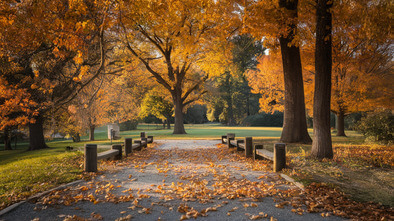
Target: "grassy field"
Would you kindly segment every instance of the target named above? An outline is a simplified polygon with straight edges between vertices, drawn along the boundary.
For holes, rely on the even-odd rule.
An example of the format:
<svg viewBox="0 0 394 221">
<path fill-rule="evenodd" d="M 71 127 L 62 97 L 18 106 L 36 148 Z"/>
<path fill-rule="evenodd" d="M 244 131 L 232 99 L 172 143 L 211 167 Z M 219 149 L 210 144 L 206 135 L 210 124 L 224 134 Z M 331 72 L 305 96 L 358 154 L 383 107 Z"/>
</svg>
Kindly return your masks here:
<svg viewBox="0 0 394 221">
<path fill-rule="evenodd" d="M 137 130 L 127 131 L 123 131 L 120 133 L 123 139 L 126 138 L 135 138 L 139 137 L 141 131 L 147 132 L 147 134 L 152 135 L 157 139 L 220 139 L 221 135 L 224 135 L 228 133 L 236 133 L 237 136 L 245 137 L 246 136 L 251 136 L 259 138 L 279 138 L 281 133 L 282 129 L 277 127 L 230 127 L 222 126 L 218 124 L 203 124 L 185 125 L 185 129 L 188 134 L 176 135 L 172 135 L 173 129 L 162 129 L 162 125 L 148 124 L 141 124 L 137 126 Z M 98 141 L 99 140 L 107 139 L 107 134 L 106 127 L 101 127 L 97 129 L 96 128 L 95 137 Z M 87 139 L 87 137 L 82 137 L 83 139 Z"/>
<path fill-rule="evenodd" d="M 363 143 L 363 137 L 352 131 L 346 131 L 348 137 L 337 137 L 333 135 L 333 144 L 336 157 L 332 160 L 317 161 L 308 157 L 312 145 L 298 144 L 288 144 L 287 151 L 289 168 L 284 172 L 306 185 L 312 182 L 324 182 L 340 188 L 358 201 L 371 201 L 378 202 L 394 207 L 394 174 L 392 169 L 393 165 L 394 148 L 377 145 L 367 145 Z M 110 146 L 111 141 L 107 139 L 106 127 L 97 128 L 95 135 L 96 141 L 89 142 L 87 136 L 82 136 L 82 142 L 74 143 L 70 140 L 64 140 L 48 141 L 49 149 L 34 151 L 27 151 L 28 143 L 19 143 L 16 150 L 4 151 L 0 144 L 0 201 L 0 209 L 12 203 L 44 190 L 81 178 L 83 157 L 80 151 L 66 151 L 66 146 L 81 148 L 87 143 L 93 143 Z M 227 127 L 216 124 L 196 125 L 186 125 L 187 135 L 172 135 L 172 130 L 160 129 L 162 125 L 151 125 L 143 124 L 138 126 L 137 130 L 121 132 L 122 139 L 113 141 L 113 143 L 122 143 L 125 138 L 138 138 L 141 131 L 146 131 L 148 135 L 153 135 L 156 139 L 215 139 L 219 140 L 222 134 L 235 133 L 237 137 L 253 136 L 255 142 L 263 143 L 266 148 L 272 150 L 273 144 L 279 141 L 282 128 L 268 127 Z"/>
<path fill-rule="evenodd" d="M 50 142 L 48 143 L 51 148 L 43 150 L 31 151 L 26 151 L 27 147 L 27 143 L 20 143 L 16 150 L 6 151 L 0 151 L 0 210 L 8 205 L 26 198 L 32 195 L 52 188 L 58 186 L 63 183 L 67 183 L 80 178 L 82 171 L 82 162 L 83 156 L 81 152 L 73 152 L 65 151 L 65 147 L 71 142 L 61 142 Z"/>
</svg>

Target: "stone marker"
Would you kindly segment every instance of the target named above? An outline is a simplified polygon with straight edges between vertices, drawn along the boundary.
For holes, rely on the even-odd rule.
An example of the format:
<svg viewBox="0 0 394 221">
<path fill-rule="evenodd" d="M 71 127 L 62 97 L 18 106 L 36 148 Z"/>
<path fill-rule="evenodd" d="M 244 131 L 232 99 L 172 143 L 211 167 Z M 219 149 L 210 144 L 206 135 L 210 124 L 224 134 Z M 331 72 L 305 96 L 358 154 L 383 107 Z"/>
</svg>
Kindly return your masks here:
<svg viewBox="0 0 394 221">
<path fill-rule="evenodd" d="M 112 139 L 120 139 L 120 129 L 118 124 L 114 123 L 115 124 L 109 124 L 107 125 L 108 131 L 108 139 L 111 139 L 112 134 L 110 133 L 114 133 Z"/>
</svg>

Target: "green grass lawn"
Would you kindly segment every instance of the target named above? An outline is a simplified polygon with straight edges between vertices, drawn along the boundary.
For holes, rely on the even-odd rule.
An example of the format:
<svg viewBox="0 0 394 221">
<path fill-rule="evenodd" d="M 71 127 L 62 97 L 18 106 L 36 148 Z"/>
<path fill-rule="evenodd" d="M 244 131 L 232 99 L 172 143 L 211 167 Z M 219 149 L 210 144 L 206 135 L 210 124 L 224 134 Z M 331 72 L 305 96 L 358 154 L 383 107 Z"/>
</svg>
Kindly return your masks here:
<svg viewBox="0 0 394 221">
<path fill-rule="evenodd" d="M 107 130 L 105 126 L 96 129 L 95 135 L 96 141 L 88 141 L 88 136 L 82 136 L 82 142 L 74 143 L 70 140 L 47 141 L 49 149 L 33 151 L 27 151 L 28 143 L 19 143 L 16 150 L 4 151 L 0 144 L 0 209 L 4 207 L 31 195 L 80 178 L 82 173 L 83 153 L 78 151 L 66 151 L 66 145 L 81 149 L 87 143 L 92 143 L 109 146 L 112 142 L 107 139 Z M 330 161 L 318 162 L 308 157 L 312 145 L 298 144 L 289 144 L 287 148 L 290 168 L 285 172 L 305 184 L 316 181 L 331 183 L 342 188 L 345 192 L 351 194 L 356 200 L 381 202 L 386 205 L 394 206 L 393 194 L 387 194 L 393 191 L 394 176 L 392 168 L 393 165 L 387 166 L 387 162 L 382 166 L 370 165 L 369 157 L 340 157 Z M 149 135 L 153 135 L 155 140 L 160 139 L 217 139 L 219 144 L 221 135 L 229 133 L 235 133 L 237 137 L 252 136 L 255 142 L 263 143 L 265 148 L 272 150 L 274 143 L 279 142 L 282 128 L 274 127 L 228 127 L 215 124 L 193 125 L 185 125 L 187 135 L 173 135 L 172 130 L 160 129 L 162 125 L 140 124 L 137 130 L 127 131 L 121 131 L 121 140 L 114 140 L 112 144 L 124 142 L 124 138 L 138 138 L 141 131 L 145 131 Z M 340 155 L 344 149 L 352 151 L 360 149 L 367 150 L 364 155 L 369 154 L 368 150 L 372 150 L 386 148 L 378 145 L 364 145 L 362 136 L 352 131 L 346 131 L 348 137 L 336 137 L 333 133 L 333 143 L 336 155 Z M 362 182 L 371 178 L 377 178 L 378 182 Z M 386 155 L 393 154 L 394 149 L 390 148 Z M 388 157 L 389 165 L 392 159 Z"/>
<path fill-rule="evenodd" d="M 122 139 L 127 138 L 138 138 L 141 131 L 145 131 L 148 135 L 153 135 L 157 139 L 220 139 L 221 135 L 224 135 L 228 133 L 236 133 L 237 136 L 243 137 L 247 136 L 251 136 L 259 138 L 279 138 L 282 130 L 282 128 L 276 127 L 232 127 L 222 126 L 219 124 L 196 124 L 192 125 L 186 124 L 185 127 L 187 134 L 177 135 L 172 134 L 173 129 L 162 129 L 162 125 L 150 124 L 138 124 L 137 130 L 125 131 L 120 132 Z M 96 140 L 102 140 L 107 139 L 107 134 L 106 127 L 101 127 L 96 129 L 95 136 Z M 83 139 L 86 140 L 88 136 L 84 136 Z"/>
<path fill-rule="evenodd" d="M 16 150 L 6 151 L 0 151 L 0 210 L 8 205 L 26 198 L 32 195 L 49 189 L 57 186 L 63 183 L 67 183 L 80 178 L 82 170 L 81 164 L 83 157 L 82 153 L 76 151 L 72 152 L 64 150 L 66 146 L 70 145 L 71 141 L 57 141 L 55 142 L 48 142 L 49 149 L 33 151 L 27 151 L 28 143 L 20 143 Z"/>
</svg>

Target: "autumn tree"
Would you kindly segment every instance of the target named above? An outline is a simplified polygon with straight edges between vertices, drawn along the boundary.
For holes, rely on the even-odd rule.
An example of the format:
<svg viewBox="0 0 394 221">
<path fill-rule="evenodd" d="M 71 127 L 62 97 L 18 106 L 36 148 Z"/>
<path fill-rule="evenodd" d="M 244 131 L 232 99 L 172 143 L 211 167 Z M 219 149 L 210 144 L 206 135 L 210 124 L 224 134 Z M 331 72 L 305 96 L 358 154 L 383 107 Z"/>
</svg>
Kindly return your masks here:
<svg viewBox="0 0 394 221">
<path fill-rule="evenodd" d="M 8 25 L 5 32 L 1 32 L 6 44 L 1 45 L 4 56 L 9 58 L 17 67 L 12 73 L 4 74 L 5 79 L 15 85 L 20 82 L 19 87 L 26 89 L 31 98 L 37 105 L 31 108 L 37 113 L 29 124 L 30 138 L 30 151 L 47 147 L 43 135 L 43 126 L 45 115 L 49 110 L 67 103 L 72 100 L 81 89 L 93 81 L 103 71 L 105 63 L 104 47 L 104 32 L 107 22 L 107 13 L 111 3 L 95 4 L 91 1 L 77 2 L 38 1 L 28 2 L 9 3 L 4 8 L 8 9 L 7 16 L 13 18 L 12 25 Z M 91 48 L 99 51 L 100 57 L 90 56 Z M 93 63 L 98 64 L 91 69 Z"/>
<path fill-rule="evenodd" d="M 75 122 L 80 129 L 89 131 L 89 140 L 91 141 L 95 140 L 94 134 L 96 127 L 100 126 L 105 123 L 107 123 L 105 108 L 102 107 L 104 98 L 106 99 L 105 95 L 105 91 L 103 91 L 107 78 L 102 76 L 97 79 L 97 81 L 93 82 L 82 90 L 74 100 L 69 106 L 69 112 L 73 112 L 71 117 Z"/>
<path fill-rule="evenodd" d="M 225 59 L 218 59 L 219 52 L 216 48 L 221 46 L 222 41 L 232 30 L 231 21 L 237 18 L 229 3 L 225 1 L 202 0 L 194 1 L 183 1 L 177 0 L 165 1 L 161 0 L 157 1 L 139 0 L 135 1 L 121 1 L 119 12 L 119 26 L 122 32 L 122 40 L 129 55 L 138 58 L 159 84 L 171 94 L 175 115 L 174 134 L 184 134 L 183 115 L 184 107 L 200 98 L 198 94 L 202 92 L 202 86 L 213 69 L 207 66 L 220 67 L 213 65 L 214 61 L 221 61 Z M 190 97 L 195 94 L 194 98 Z"/>
<path fill-rule="evenodd" d="M 381 24 L 388 24 L 388 16 L 380 16 L 388 13 L 387 1 L 383 1 L 372 3 L 369 1 L 341 1 L 334 5 L 332 9 L 333 15 L 333 30 L 332 43 L 333 53 L 332 78 L 331 111 L 336 114 L 336 122 L 337 136 L 345 136 L 344 120 L 346 115 L 356 112 L 373 110 L 378 107 L 386 107 L 390 108 L 392 97 L 389 84 L 392 71 L 392 41 L 389 36 L 390 31 L 388 27 Z M 312 109 L 313 103 L 313 93 L 314 89 L 313 81 L 315 73 L 314 57 L 315 46 L 313 45 L 314 39 L 314 32 L 308 31 L 309 33 L 303 32 L 308 37 L 302 51 L 304 71 L 306 74 L 306 92 L 307 108 Z M 305 23 L 309 30 L 313 30 L 314 26 L 313 21 Z M 307 14 L 315 9 L 305 9 L 302 14 L 308 16 Z"/>
<path fill-rule="evenodd" d="M 12 129 L 18 129 L 18 126 L 25 125 L 29 123 L 29 116 L 33 116 L 34 112 L 31 111 L 29 107 L 35 105 L 29 98 L 29 94 L 24 89 L 20 89 L 16 86 L 9 85 L 7 81 L 0 77 L 0 120 L 1 118 L 0 127 L 0 131 L 3 131 L 4 137 L 4 144 L 5 150 L 11 150 Z M 2 70 L 0 71 L 6 71 Z"/>
<path fill-rule="evenodd" d="M 255 70 L 250 70 L 247 74 L 250 84 L 253 93 L 260 95 L 259 104 L 260 102 L 260 110 L 268 113 L 272 113 L 275 111 L 279 111 L 283 112 L 284 108 L 284 94 L 283 71 L 281 57 L 280 52 L 275 50 L 271 50 L 269 55 L 263 55 L 258 58 L 258 63 Z"/>
<path fill-rule="evenodd" d="M 390 14 L 389 1 L 370 2 L 372 1 L 354 1 L 338 2 L 333 9 L 333 76 L 332 101 L 331 108 L 337 117 L 337 136 L 345 136 L 344 127 L 344 119 L 347 114 L 359 111 L 367 111 L 375 109 L 378 107 L 389 107 L 393 96 L 389 89 L 390 75 L 392 76 L 392 64 L 393 54 L 391 32 L 389 25 L 390 21 L 388 14 Z"/>
<path fill-rule="evenodd" d="M 333 154 L 330 125 L 330 116 L 331 84 L 332 60 L 332 18 L 331 9 L 333 5 L 333 1 L 329 0 L 318 0 L 316 7 L 316 37 L 315 60 L 315 85 L 313 105 L 313 119 L 314 139 L 312 143 L 311 156 L 321 159 L 324 158 L 333 158 Z"/>
<path fill-rule="evenodd" d="M 271 47 L 280 47 L 282 57 L 285 93 L 284 108 L 284 123 L 281 137 L 281 141 L 286 142 L 293 142 L 310 143 L 311 139 L 307 131 L 304 92 L 299 42 L 300 38 L 297 31 L 298 19 L 298 0 L 281 0 L 277 1 L 268 1 L 250 2 L 245 5 L 245 30 L 256 36 L 265 37 L 267 42 L 272 42 Z"/>
<path fill-rule="evenodd" d="M 152 79 L 151 75 L 138 63 L 134 63 L 133 59 L 129 60 L 125 60 L 116 65 L 124 70 L 112 75 L 106 75 L 107 79 L 98 93 L 100 97 L 99 106 L 103 114 L 99 116 L 104 119 L 103 122 L 114 123 L 120 123 L 130 121 L 137 121 L 139 118 L 139 114 L 141 110 L 141 105 L 145 95 L 154 87 L 155 83 Z"/>
</svg>

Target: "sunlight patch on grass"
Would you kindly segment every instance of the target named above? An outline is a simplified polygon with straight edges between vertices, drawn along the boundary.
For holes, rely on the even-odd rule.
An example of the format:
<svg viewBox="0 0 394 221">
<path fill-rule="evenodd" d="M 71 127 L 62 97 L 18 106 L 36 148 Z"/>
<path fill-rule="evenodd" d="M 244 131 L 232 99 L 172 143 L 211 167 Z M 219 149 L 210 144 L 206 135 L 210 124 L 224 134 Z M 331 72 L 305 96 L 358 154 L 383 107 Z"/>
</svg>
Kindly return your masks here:
<svg viewBox="0 0 394 221">
<path fill-rule="evenodd" d="M 45 149 L 47 150 L 31 151 L 20 153 L 16 153 L 12 160 L 7 160 L 7 162 L 2 162 L 0 169 L 0 209 L 1 209 L 12 203 L 22 200 L 30 196 L 57 186 L 61 184 L 70 182 L 79 178 L 82 172 L 81 165 L 83 157 L 81 152 L 68 152 L 58 149 Z"/>
</svg>

